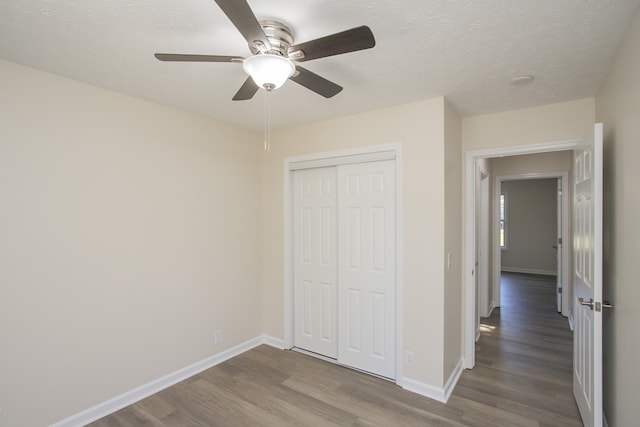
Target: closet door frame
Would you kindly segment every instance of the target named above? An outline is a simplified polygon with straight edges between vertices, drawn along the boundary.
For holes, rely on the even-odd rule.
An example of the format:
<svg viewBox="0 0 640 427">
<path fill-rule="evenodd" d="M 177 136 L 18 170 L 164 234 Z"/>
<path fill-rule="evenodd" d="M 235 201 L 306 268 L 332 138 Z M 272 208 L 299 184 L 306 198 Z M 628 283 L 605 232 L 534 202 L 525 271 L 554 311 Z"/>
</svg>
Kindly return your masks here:
<svg viewBox="0 0 640 427">
<path fill-rule="evenodd" d="M 396 249 L 396 318 L 395 357 L 396 368 L 395 383 L 402 387 L 403 345 L 403 333 L 402 250 L 402 221 L 403 217 L 402 212 L 402 152 L 400 143 L 390 143 L 328 152 L 316 153 L 284 158 L 284 263 L 284 348 L 291 349 L 294 345 L 294 306 L 293 261 L 293 235 L 294 219 L 292 215 L 293 207 L 293 171 L 303 169 L 385 160 L 395 159 L 395 187 Z"/>
</svg>

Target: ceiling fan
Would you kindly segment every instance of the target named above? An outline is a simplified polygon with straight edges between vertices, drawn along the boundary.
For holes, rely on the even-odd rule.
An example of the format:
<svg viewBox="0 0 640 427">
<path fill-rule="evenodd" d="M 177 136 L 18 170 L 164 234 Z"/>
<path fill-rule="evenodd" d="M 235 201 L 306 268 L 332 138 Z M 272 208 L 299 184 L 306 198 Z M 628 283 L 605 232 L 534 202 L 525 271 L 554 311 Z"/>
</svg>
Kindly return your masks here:
<svg viewBox="0 0 640 427">
<path fill-rule="evenodd" d="M 247 58 L 234 56 L 156 53 L 155 57 L 162 61 L 195 62 L 221 62 L 242 63 L 244 70 L 250 75 L 234 96 L 232 100 L 247 100 L 252 98 L 260 87 L 270 91 L 279 87 L 289 79 L 327 98 L 333 97 L 341 91 L 342 87 L 294 63 L 301 62 L 375 47 L 375 39 L 369 27 L 362 26 L 295 45 L 290 29 L 285 24 L 275 21 L 258 21 L 246 0 L 214 0 L 247 41 L 252 55 Z"/>
</svg>

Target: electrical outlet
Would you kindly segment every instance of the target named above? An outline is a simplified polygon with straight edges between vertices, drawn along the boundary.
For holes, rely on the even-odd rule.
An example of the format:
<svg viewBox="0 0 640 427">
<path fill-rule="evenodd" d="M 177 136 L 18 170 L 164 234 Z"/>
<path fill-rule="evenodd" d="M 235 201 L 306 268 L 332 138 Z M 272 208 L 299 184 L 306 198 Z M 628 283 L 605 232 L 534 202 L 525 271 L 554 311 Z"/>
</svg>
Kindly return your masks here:
<svg viewBox="0 0 640 427">
<path fill-rule="evenodd" d="M 452 260 L 451 253 L 448 253 L 447 256 L 447 269 L 450 269 L 452 265 Z"/>
<path fill-rule="evenodd" d="M 222 331 L 223 330 L 219 329 L 215 331 L 214 338 L 214 343 L 217 344 L 221 343 L 223 338 Z"/>
<path fill-rule="evenodd" d="M 415 362 L 415 354 L 414 352 L 406 351 L 406 362 L 407 366 L 414 366 Z"/>
</svg>

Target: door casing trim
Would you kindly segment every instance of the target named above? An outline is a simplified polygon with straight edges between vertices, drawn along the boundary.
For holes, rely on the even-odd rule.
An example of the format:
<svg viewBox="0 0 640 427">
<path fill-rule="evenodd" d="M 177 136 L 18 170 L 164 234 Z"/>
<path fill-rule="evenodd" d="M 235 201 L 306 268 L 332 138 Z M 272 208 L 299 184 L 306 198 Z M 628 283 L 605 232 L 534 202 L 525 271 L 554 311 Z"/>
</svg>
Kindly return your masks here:
<svg viewBox="0 0 640 427">
<path fill-rule="evenodd" d="M 475 280 L 474 273 L 476 234 L 475 216 L 476 212 L 476 194 L 475 187 L 476 173 L 475 164 L 478 159 L 506 156 L 572 150 L 578 147 L 581 141 L 580 139 L 572 139 L 545 143 L 465 151 L 465 193 L 464 230 L 464 254 L 465 258 L 463 274 L 463 310 L 464 314 L 463 331 L 463 344 L 464 367 L 471 370 L 475 365 L 475 320 L 477 313 L 477 303 L 475 295 Z"/>
</svg>

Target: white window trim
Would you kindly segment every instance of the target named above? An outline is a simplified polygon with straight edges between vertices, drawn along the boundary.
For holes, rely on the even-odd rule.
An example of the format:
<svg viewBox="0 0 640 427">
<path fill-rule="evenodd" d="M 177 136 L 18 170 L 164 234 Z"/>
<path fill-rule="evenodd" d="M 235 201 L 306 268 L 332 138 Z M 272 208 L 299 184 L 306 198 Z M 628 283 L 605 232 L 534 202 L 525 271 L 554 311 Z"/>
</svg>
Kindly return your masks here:
<svg viewBox="0 0 640 427">
<path fill-rule="evenodd" d="M 502 191 L 499 196 L 498 215 L 498 219 L 500 222 L 500 197 L 504 197 L 504 221 L 503 219 L 504 224 L 503 229 L 504 241 L 504 245 L 500 246 L 501 250 L 504 251 L 508 250 L 508 206 L 507 208 L 508 202 L 508 192 Z M 500 226 L 499 229 L 500 231 Z"/>
</svg>

